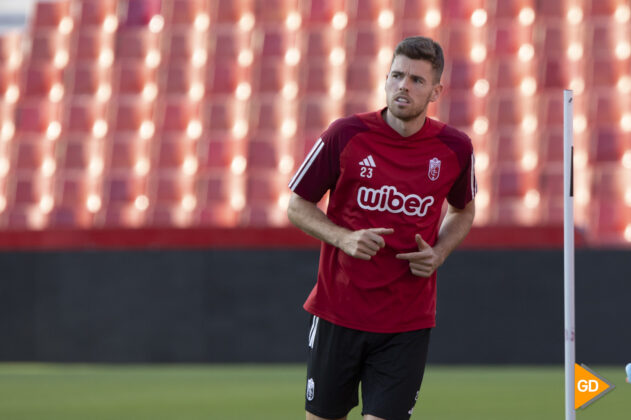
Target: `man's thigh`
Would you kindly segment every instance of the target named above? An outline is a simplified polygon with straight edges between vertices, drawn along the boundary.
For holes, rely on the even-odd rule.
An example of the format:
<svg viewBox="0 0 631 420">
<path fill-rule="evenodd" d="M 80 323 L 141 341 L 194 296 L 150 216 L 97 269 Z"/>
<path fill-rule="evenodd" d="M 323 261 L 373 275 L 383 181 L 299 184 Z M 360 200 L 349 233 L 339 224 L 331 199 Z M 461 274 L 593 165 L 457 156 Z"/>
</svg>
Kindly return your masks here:
<svg viewBox="0 0 631 420">
<path fill-rule="evenodd" d="M 317 317 L 313 317 L 308 339 L 309 351 L 307 367 L 307 381 L 305 397 L 305 408 L 307 412 L 324 419 L 335 419 L 344 418 L 352 408 L 358 404 L 358 391 L 362 365 L 362 338 L 365 333 L 335 325 Z"/>
<path fill-rule="evenodd" d="M 391 420 L 407 420 L 411 415 L 419 393 L 424 374 L 431 330 L 426 329 L 392 335 L 390 339 L 375 342 L 366 356 L 361 381 L 363 404 L 363 414 Z"/>
</svg>

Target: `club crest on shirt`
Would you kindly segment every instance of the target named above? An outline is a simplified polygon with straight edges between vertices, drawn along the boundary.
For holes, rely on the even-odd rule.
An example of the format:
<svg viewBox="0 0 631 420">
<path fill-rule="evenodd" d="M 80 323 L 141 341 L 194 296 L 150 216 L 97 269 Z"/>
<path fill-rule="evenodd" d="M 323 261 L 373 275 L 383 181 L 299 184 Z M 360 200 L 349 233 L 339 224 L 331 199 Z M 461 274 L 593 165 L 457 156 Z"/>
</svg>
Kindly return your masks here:
<svg viewBox="0 0 631 420">
<path fill-rule="evenodd" d="M 435 181 L 439 178 L 441 165 L 441 161 L 437 158 L 435 157 L 429 161 L 429 165 L 428 176 L 430 180 Z"/>
</svg>

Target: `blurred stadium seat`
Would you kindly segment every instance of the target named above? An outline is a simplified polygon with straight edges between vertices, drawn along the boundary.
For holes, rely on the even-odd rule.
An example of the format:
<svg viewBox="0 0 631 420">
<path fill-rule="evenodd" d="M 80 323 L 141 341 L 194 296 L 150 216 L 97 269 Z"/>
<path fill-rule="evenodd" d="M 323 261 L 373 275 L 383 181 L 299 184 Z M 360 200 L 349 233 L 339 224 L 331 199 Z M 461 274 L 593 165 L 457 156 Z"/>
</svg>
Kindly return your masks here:
<svg viewBox="0 0 631 420">
<path fill-rule="evenodd" d="M 631 104 L 627 98 L 631 85 L 624 35 L 628 24 L 615 1 L 585 1 L 580 23 L 570 23 L 565 2 L 499 1 L 480 22 L 471 15 L 486 2 L 453 0 L 431 3 L 403 0 L 322 1 L 178 0 L 66 0 L 37 2 L 26 31 L 0 35 L 0 151 L 9 163 L 0 167 L 0 192 L 4 195 L 3 226 L 14 228 L 98 228 L 143 226 L 178 227 L 287 226 L 282 209 L 287 180 L 324 129 L 338 116 L 375 109 L 383 105 L 383 83 L 393 48 L 402 34 L 428 33 L 437 38 L 446 50 L 443 97 L 429 108 L 431 114 L 470 134 L 483 166 L 478 168 L 483 194 L 478 225 L 538 226 L 562 224 L 562 88 L 575 89 L 575 136 L 581 171 L 576 188 L 585 192 L 577 202 L 577 222 L 595 244 L 631 243 L 631 191 L 621 184 L 631 169 Z"/>
</svg>

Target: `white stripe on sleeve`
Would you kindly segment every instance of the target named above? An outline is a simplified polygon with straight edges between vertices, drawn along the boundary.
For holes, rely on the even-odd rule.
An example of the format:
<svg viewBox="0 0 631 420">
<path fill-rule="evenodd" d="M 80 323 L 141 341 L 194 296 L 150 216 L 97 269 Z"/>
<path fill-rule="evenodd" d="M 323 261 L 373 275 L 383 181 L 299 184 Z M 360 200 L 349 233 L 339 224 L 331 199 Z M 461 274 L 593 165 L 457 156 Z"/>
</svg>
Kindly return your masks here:
<svg viewBox="0 0 631 420">
<path fill-rule="evenodd" d="M 312 148 L 310 152 L 303 163 L 289 183 L 289 188 L 293 191 L 300 182 L 305 174 L 313 163 L 315 159 L 322 149 L 324 145 L 322 138 L 319 138 Z"/>
</svg>

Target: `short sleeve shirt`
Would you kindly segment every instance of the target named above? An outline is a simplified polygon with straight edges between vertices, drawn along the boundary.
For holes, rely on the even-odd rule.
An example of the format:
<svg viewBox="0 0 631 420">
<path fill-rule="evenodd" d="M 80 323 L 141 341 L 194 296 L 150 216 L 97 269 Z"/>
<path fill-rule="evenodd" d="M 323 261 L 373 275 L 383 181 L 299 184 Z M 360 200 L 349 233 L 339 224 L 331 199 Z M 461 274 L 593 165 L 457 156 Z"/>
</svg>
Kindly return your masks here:
<svg viewBox="0 0 631 420">
<path fill-rule="evenodd" d="M 408 261 L 396 259 L 395 254 L 418 251 L 414 235 L 419 233 L 430 246 L 436 242 L 443 203 L 446 199 L 452 206 L 462 209 L 474 198 L 477 188 L 474 171 L 473 146 L 467 135 L 438 121 L 427 117 L 421 131 L 404 138 L 386 123 L 382 111 L 355 115 L 335 121 L 320 137 L 289 184 L 291 190 L 308 201 L 317 202 L 330 190 L 327 217 L 337 225 L 353 230 L 372 228 L 393 228 L 395 233 L 383 236 L 387 245 L 368 261 L 353 258 L 334 246 L 322 243 L 317 281 L 304 306 L 307 311 L 338 325 L 365 331 L 390 333 L 435 327 L 436 301 L 436 273 L 426 279 L 411 274 Z"/>
</svg>

